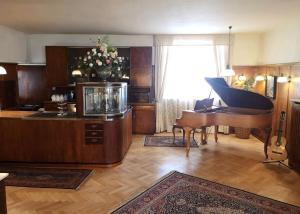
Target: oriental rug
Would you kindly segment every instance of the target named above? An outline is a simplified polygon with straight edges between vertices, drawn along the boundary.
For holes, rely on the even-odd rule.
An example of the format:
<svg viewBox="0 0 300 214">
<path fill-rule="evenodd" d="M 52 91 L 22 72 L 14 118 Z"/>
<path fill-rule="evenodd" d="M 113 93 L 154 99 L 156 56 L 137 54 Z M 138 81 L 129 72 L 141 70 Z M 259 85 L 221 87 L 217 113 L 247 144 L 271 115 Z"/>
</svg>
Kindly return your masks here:
<svg viewBox="0 0 300 214">
<path fill-rule="evenodd" d="M 267 214 L 271 213 L 286 214 L 286 213 L 293 214 L 300 213 L 300 207 L 295 206 L 264 197 L 248 192 L 196 177 L 174 171 L 167 175 L 151 187 L 111 213 L 116 214 L 123 213 L 131 214 L 135 213 L 152 214 L 172 214 L 207 213 L 241 214 L 246 213 L 256 214 L 261 213 Z"/>
<path fill-rule="evenodd" d="M 0 172 L 10 173 L 9 175 L 5 180 L 5 185 L 10 186 L 26 187 L 41 188 L 49 188 L 70 189 L 78 189 L 81 185 L 91 174 L 93 170 L 83 169 L 47 168 L 42 168 L 20 167 L 8 167 L 0 166 Z"/>
<path fill-rule="evenodd" d="M 175 142 L 173 142 L 173 136 L 147 136 L 145 137 L 144 146 L 161 147 L 185 147 L 185 143 L 183 142 L 183 138 L 181 137 L 175 137 Z M 198 146 L 196 142 L 197 141 L 191 140 L 191 147 L 198 147 Z"/>
</svg>

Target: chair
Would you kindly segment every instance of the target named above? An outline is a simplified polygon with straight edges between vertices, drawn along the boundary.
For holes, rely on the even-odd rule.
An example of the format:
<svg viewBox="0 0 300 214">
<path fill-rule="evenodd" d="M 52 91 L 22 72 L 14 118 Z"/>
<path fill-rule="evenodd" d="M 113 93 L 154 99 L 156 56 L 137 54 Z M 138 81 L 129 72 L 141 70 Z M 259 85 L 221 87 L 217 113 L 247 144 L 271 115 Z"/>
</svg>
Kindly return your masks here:
<svg viewBox="0 0 300 214">
<path fill-rule="evenodd" d="M 204 111 L 208 108 L 212 107 L 214 99 L 215 98 L 208 99 L 210 98 L 208 98 L 201 100 L 197 100 L 194 109 L 194 111 L 199 111 L 204 110 Z M 185 138 L 185 131 L 182 126 L 175 124 L 174 124 L 172 129 L 173 137 L 173 143 L 175 143 L 175 129 L 181 129 L 183 132 L 183 142 Z M 206 131 L 206 127 L 198 127 L 201 128 L 201 143 L 204 144 L 206 143 L 207 137 Z M 194 137 L 195 133 L 195 129 L 191 130 L 193 131 L 192 140 L 196 142 L 196 141 Z"/>
</svg>

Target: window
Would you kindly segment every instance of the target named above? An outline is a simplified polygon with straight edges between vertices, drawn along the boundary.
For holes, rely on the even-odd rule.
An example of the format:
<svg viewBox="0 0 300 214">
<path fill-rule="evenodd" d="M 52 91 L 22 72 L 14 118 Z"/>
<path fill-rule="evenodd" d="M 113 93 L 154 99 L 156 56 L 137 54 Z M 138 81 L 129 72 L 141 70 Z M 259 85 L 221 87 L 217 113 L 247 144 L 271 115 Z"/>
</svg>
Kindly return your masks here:
<svg viewBox="0 0 300 214">
<path fill-rule="evenodd" d="M 207 44 L 203 45 L 197 45 L 195 46 L 188 44 L 181 45 L 169 46 L 168 53 L 167 70 L 166 75 L 165 90 L 163 96 L 164 99 L 192 100 L 207 98 L 211 89 L 209 85 L 205 81 L 204 77 L 211 77 L 218 75 L 217 51 L 220 55 L 221 52 L 221 58 L 224 59 L 225 47 L 221 45 L 215 46 Z M 176 43 L 176 40 L 173 42 Z"/>
</svg>

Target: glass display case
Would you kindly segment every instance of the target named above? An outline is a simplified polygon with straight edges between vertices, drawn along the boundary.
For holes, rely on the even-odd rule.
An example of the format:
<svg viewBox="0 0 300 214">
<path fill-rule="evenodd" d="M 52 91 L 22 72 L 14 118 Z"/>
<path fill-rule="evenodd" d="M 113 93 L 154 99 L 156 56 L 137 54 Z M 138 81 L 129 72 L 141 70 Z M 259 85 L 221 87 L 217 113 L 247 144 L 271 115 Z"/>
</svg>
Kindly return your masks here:
<svg viewBox="0 0 300 214">
<path fill-rule="evenodd" d="M 98 83 L 85 84 L 82 88 L 83 100 L 83 116 L 113 116 L 123 114 L 127 109 L 127 83 L 119 82 L 102 82 Z"/>
</svg>

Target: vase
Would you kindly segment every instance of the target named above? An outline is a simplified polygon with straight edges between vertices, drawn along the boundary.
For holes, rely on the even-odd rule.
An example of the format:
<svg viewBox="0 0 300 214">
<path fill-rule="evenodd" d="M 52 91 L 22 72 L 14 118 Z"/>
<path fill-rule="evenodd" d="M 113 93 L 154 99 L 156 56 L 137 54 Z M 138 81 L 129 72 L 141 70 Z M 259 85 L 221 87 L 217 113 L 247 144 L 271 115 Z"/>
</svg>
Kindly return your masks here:
<svg viewBox="0 0 300 214">
<path fill-rule="evenodd" d="M 96 70 L 97 76 L 103 81 L 108 81 L 106 80 L 110 77 L 112 72 L 112 68 L 108 66 L 106 67 L 100 68 Z"/>
</svg>

